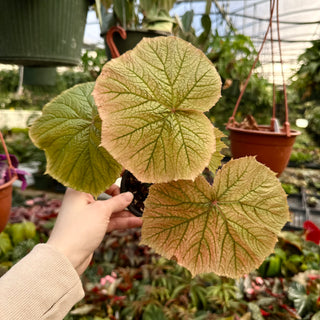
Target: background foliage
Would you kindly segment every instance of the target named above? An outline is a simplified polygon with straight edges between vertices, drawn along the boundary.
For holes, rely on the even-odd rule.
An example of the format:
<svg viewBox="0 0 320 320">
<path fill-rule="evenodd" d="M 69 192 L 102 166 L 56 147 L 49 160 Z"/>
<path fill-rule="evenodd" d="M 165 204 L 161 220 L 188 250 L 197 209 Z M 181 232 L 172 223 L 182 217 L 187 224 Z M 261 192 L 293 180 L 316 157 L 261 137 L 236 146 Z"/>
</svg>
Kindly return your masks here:
<svg viewBox="0 0 320 320">
<path fill-rule="evenodd" d="M 292 319 L 315 320 L 319 319 L 320 295 L 320 246 L 304 239 L 303 232 L 285 232 L 281 234 L 274 254 L 270 255 L 259 269 L 237 280 L 220 277 L 212 273 L 206 274 L 192 278 L 189 272 L 172 261 L 159 257 L 148 247 L 139 245 L 140 233 L 139 228 L 125 231 L 115 231 L 108 235 L 96 251 L 92 262 L 82 278 L 86 294 L 85 298 L 79 302 L 64 320 L 72 320 L 161 319 L 216 319 L 233 320 Z M 3 273 L 32 249 L 35 244 L 46 241 L 62 202 L 41 197 L 27 200 L 23 206 L 14 208 L 11 217 L 11 223 L 0 238 L 0 272 Z"/>
<path fill-rule="evenodd" d="M 309 122 L 307 129 L 309 133 L 313 136 L 318 145 L 320 145 L 320 109 L 319 105 L 320 101 L 320 40 L 312 41 L 312 46 L 306 49 L 304 53 L 300 55 L 298 62 L 301 66 L 293 76 L 290 88 L 292 89 L 292 95 L 291 99 L 292 105 L 296 112 L 305 117 Z"/>
<path fill-rule="evenodd" d="M 319 310 L 320 304 L 319 247 L 305 240 L 301 231 L 291 237 L 287 234 L 281 239 L 274 254 L 268 257 L 260 269 L 237 281 L 221 278 L 211 274 L 191 279 L 189 272 L 170 261 L 160 258 L 146 247 L 138 245 L 140 234 L 139 229 L 126 232 L 115 232 L 108 236 L 96 252 L 94 260 L 83 279 L 86 290 L 86 296 L 66 318 L 67 320 L 136 319 L 242 319 L 295 319 L 316 320 L 320 318 Z M 206 34 L 205 42 L 198 42 L 217 67 L 225 85 L 222 98 L 209 116 L 221 129 L 230 116 L 243 83 L 253 62 L 256 53 L 250 40 L 242 35 L 221 37 L 217 33 L 213 36 Z M 0 273 L 4 272 L 29 251 L 38 241 L 45 241 L 52 226 L 60 205 L 59 201 L 51 201 L 45 198 L 30 199 L 21 207 L 14 208 L 11 224 L 0 238 Z M 319 149 L 315 149 L 314 143 L 319 142 L 320 122 L 320 111 L 318 106 L 320 79 L 319 40 L 300 58 L 301 68 L 295 76 L 290 87 L 290 106 L 292 119 L 303 116 L 307 117 L 310 122 L 309 131 L 313 133 L 313 142 L 306 134 L 300 136 L 294 156 L 298 162 L 305 163 L 304 157 L 312 155 L 312 160 L 319 160 Z M 83 56 L 81 68 L 68 70 L 58 75 L 57 84 L 53 87 L 26 87 L 23 95 L 19 97 L 15 94 L 18 84 L 18 71 L 0 71 L 0 108 L 42 109 L 43 105 L 62 91 L 78 83 L 95 80 L 106 58 L 102 49 L 92 56 L 87 51 Z M 266 80 L 254 75 L 250 81 L 244 97 L 239 118 L 246 112 L 254 113 L 260 123 L 269 119 L 271 111 L 271 89 Z M 12 153 L 19 154 L 20 162 L 26 162 L 33 157 L 36 148 L 31 144 L 26 131 L 20 132 L 8 132 L 7 138 L 12 134 L 8 144 Z M 25 224 L 22 220 L 32 222 L 36 228 L 36 234 L 23 232 Z M 207 29 L 208 21 L 203 20 L 203 26 Z M 101 281 L 102 277 L 109 281 Z"/>
<path fill-rule="evenodd" d="M 232 114 L 235 104 L 245 81 L 248 75 L 256 57 L 257 53 L 249 37 L 240 34 L 232 35 L 225 37 L 220 37 L 217 32 L 211 38 L 209 44 L 209 50 L 207 54 L 208 58 L 214 63 L 223 81 L 222 93 L 222 97 L 214 108 L 211 109 L 209 116 L 216 126 L 222 128 Z M 271 117 L 272 99 L 272 86 L 268 81 L 254 72 L 250 79 L 238 111 L 237 120 L 243 120 L 246 114 L 253 114 L 258 123 L 269 123 Z"/>
</svg>

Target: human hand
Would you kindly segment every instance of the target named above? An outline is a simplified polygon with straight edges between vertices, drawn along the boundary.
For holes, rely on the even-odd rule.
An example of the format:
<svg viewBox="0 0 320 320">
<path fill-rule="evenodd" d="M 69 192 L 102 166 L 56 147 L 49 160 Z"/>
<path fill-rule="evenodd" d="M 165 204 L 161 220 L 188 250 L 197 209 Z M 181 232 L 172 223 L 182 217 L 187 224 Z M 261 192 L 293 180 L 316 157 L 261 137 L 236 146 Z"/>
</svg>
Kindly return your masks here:
<svg viewBox="0 0 320 320">
<path fill-rule="evenodd" d="M 133 196 L 130 192 L 120 194 L 120 189 L 115 185 L 113 185 L 105 192 L 113 196 L 109 199 L 95 201 L 93 197 L 89 194 L 77 191 L 71 189 L 67 189 L 57 220 L 47 243 L 54 247 L 68 258 L 80 276 L 83 273 L 89 264 L 94 251 L 100 244 L 104 237 L 105 233 L 117 229 L 123 229 L 137 227 L 141 226 L 142 222 L 140 218 L 134 216 L 125 208 L 131 203 Z"/>
</svg>

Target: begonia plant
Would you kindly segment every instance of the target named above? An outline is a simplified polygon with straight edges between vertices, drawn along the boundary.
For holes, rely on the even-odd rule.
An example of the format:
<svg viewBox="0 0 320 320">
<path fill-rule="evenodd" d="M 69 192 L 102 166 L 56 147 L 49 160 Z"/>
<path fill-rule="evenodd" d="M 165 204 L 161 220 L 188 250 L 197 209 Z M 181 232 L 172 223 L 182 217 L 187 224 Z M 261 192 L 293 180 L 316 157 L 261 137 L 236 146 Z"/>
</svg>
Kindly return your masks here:
<svg viewBox="0 0 320 320">
<path fill-rule="evenodd" d="M 175 37 L 156 37 L 142 40 L 134 49 L 106 63 L 96 82 L 78 85 L 64 92 L 46 105 L 43 110 L 43 115 L 30 127 L 30 135 L 34 143 L 45 152 L 47 159 L 47 172 L 64 185 L 97 196 L 111 185 L 120 175 L 124 167 L 142 182 L 152 183 L 144 209 L 141 243 L 151 246 L 155 251 L 189 269 L 194 274 L 210 272 L 236 278 L 259 266 L 273 250 L 278 234 L 289 218 L 286 195 L 274 173 L 268 168 L 251 157 L 231 160 L 220 168 L 222 156 L 220 152 L 225 146 L 221 139 L 223 134 L 213 126 L 204 113 L 213 107 L 221 95 L 221 79 L 214 66 L 204 53 L 185 41 Z M 209 184 L 201 172 L 210 169 L 214 178 L 213 183 Z"/>
</svg>

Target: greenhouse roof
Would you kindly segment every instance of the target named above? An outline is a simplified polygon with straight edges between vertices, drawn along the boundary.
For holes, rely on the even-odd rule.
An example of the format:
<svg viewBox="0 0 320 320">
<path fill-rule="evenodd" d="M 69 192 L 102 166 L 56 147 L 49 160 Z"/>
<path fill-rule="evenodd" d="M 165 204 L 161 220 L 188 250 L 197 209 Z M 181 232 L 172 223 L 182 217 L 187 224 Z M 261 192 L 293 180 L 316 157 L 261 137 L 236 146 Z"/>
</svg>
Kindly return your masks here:
<svg viewBox="0 0 320 320">
<path fill-rule="evenodd" d="M 292 74 L 292 70 L 296 70 L 298 66 L 297 61 L 298 56 L 307 48 L 311 46 L 311 41 L 319 39 L 320 31 L 320 2 L 312 0 L 280 0 L 279 5 L 280 37 L 281 41 L 282 57 L 284 64 L 284 71 L 286 78 Z M 217 30 L 220 36 L 226 35 L 232 30 L 237 33 L 244 34 L 250 36 L 258 51 L 260 47 L 269 23 L 270 11 L 270 0 L 212 0 L 211 13 L 212 27 L 213 31 Z M 183 1 L 178 0 L 170 14 L 181 16 L 188 10 L 193 10 L 195 15 L 193 27 L 199 32 L 201 31 L 201 26 L 200 22 L 201 16 L 205 11 L 206 1 L 201 0 Z M 88 15 L 88 24 L 86 29 L 85 42 L 103 43 L 103 39 L 100 38 L 99 25 L 94 12 Z M 272 67 L 271 44 L 270 37 L 268 37 L 260 58 L 262 65 L 262 71 L 266 77 L 272 77 Z M 275 43 L 274 48 L 275 74 L 276 82 L 281 82 L 281 70 L 279 62 L 278 48 Z M 274 12 L 273 24 L 273 39 L 277 40 L 276 19 L 276 12 Z"/>
</svg>

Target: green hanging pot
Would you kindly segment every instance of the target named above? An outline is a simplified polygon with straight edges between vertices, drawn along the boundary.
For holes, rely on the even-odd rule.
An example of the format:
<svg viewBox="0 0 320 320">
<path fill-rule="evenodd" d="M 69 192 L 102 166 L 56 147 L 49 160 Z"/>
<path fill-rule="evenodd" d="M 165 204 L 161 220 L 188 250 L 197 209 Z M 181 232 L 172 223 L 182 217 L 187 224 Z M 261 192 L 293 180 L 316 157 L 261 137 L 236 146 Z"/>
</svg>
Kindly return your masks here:
<svg viewBox="0 0 320 320">
<path fill-rule="evenodd" d="M 87 13 L 89 4 L 89 0 L 32 0 L 25 1 L 17 0 L 0 0 L 0 63 L 14 64 L 26 66 L 71 66 L 79 64 Z"/>
</svg>

